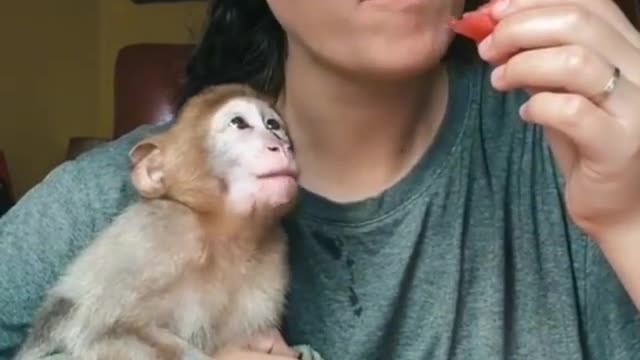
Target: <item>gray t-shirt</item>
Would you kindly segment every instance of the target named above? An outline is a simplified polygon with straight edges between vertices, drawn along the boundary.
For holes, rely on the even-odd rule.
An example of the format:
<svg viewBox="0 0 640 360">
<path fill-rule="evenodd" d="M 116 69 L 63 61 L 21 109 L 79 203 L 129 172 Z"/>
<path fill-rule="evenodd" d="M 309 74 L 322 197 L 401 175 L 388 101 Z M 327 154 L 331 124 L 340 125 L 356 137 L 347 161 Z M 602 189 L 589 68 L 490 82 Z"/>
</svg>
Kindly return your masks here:
<svg viewBox="0 0 640 360">
<path fill-rule="evenodd" d="M 355 203 L 338 204 L 303 190 L 298 209 L 284 222 L 291 237 L 292 282 L 285 333 L 291 344 L 309 344 L 327 360 L 391 359 L 395 360 L 594 359 L 640 359 L 640 315 L 596 246 L 573 226 L 563 210 L 562 182 L 540 128 L 520 121 L 517 108 L 526 98 L 523 92 L 500 94 L 490 87 L 487 65 L 477 62 L 452 62 L 449 111 L 434 144 L 408 176 L 376 197 Z M 127 152 L 138 139 L 158 129 L 146 126 L 56 169 L 40 184 L 32 190 L 0 222 L 0 353 L 6 356 L 19 344 L 47 286 L 53 283 L 69 260 L 136 197 L 128 180 Z"/>
</svg>

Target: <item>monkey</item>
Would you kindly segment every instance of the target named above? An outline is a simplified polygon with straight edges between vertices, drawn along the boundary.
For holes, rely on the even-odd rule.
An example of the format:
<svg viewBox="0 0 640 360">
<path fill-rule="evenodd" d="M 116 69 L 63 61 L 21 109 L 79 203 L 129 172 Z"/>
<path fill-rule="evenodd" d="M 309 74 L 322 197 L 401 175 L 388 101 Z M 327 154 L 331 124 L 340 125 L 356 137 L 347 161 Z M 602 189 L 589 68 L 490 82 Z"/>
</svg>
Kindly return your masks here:
<svg viewBox="0 0 640 360">
<path fill-rule="evenodd" d="M 293 155 L 293 145 L 282 115 L 277 111 L 273 100 L 240 83 L 209 86 L 187 101 L 169 128 L 141 139 L 129 151 L 129 180 L 139 195 L 72 260 L 55 284 L 47 292 L 23 344 L 16 355 L 16 360 L 33 360 L 54 352 L 61 352 L 73 359 L 94 360 L 112 359 L 127 360 L 212 360 L 218 350 L 229 344 L 240 343 L 256 334 L 262 334 L 279 328 L 284 311 L 289 277 L 287 261 L 287 237 L 279 221 L 293 208 L 297 198 L 299 170 Z"/>
</svg>

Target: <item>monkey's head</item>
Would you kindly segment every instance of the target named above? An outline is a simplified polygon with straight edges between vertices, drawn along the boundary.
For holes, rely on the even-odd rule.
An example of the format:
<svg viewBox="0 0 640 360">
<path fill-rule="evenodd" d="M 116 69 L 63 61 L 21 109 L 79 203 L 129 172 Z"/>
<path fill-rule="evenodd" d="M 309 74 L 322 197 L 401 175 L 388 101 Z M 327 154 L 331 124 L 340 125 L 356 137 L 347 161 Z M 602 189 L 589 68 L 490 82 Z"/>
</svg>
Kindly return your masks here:
<svg viewBox="0 0 640 360">
<path fill-rule="evenodd" d="M 166 198 L 178 201 L 196 210 L 206 211 L 219 210 L 220 206 L 239 214 L 247 214 L 260 210 L 277 216 L 291 207 L 297 194 L 298 169 L 294 158 L 292 144 L 284 121 L 271 102 L 244 86 L 233 84 L 208 88 L 188 101 L 180 112 L 177 122 L 167 132 L 142 140 L 129 152 L 132 164 L 132 182 L 142 196 L 148 198 Z"/>
</svg>

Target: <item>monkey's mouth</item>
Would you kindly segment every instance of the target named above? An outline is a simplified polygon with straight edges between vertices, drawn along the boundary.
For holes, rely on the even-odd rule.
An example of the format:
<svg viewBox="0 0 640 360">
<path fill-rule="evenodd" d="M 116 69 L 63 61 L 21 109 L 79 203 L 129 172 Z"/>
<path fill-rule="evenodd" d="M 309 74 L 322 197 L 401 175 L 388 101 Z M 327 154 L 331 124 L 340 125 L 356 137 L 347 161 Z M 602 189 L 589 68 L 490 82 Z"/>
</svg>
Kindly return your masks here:
<svg viewBox="0 0 640 360">
<path fill-rule="evenodd" d="M 284 166 L 282 167 L 272 167 L 270 170 L 259 173 L 256 177 L 256 202 L 261 203 L 265 202 L 270 206 L 279 206 L 290 202 L 295 195 L 298 188 L 298 172 L 296 166 Z"/>
<path fill-rule="evenodd" d="M 298 176 L 298 172 L 292 169 L 280 169 L 272 171 L 271 171 L 260 174 L 256 176 L 259 179 L 282 178 L 291 178 L 295 180 L 297 180 Z"/>
</svg>

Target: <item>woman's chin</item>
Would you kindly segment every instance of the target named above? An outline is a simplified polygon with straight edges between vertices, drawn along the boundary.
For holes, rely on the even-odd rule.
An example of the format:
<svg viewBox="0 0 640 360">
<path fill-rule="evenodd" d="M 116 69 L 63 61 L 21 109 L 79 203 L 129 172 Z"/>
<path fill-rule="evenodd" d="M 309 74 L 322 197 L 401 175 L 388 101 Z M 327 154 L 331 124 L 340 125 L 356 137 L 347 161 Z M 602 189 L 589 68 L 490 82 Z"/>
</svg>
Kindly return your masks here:
<svg viewBox="0 0 640 360">
<path fill-rule="evenodd" d="M 361 72 L 365 74 L 369 77 L 391 80 L 400 80 L 421 75 L 429 72 L 434 69 L 440 62 L 447 50 L 448 42 L 440 43 L 427 46 L 415 44 L 409 44 L 405 45 L 396 43 L 395 45 L 390 44 L 386 49 L 380 48 L 368 53 L 354 68 L 359 68 Z"/>
<path fill-rule="evenodd" d="M 438 63 L 446 52 L 453 38 L 453 34 L 446 28 L 438 30 L 431 28 L 420 31 L 377 34 L 377 36 L 371 36 L 361 44 L 360 55 L 366 58 L 366 62 L 377 68 L 388 69 L 390 73 L 407 74 L 421 72 Z"/>
</svg>

